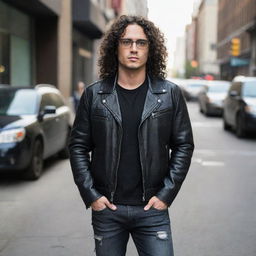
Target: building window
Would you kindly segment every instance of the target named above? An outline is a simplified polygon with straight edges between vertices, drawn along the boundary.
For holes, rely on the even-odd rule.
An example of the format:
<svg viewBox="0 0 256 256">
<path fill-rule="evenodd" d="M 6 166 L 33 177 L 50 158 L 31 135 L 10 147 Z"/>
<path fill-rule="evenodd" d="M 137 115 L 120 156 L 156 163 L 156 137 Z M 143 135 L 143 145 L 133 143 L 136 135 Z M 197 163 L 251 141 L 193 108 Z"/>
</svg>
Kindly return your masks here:
<svg viewBox="0 0 256 256">
<path fill-rule="evenodd" d="M 32 55 L 31 22 L 31 18 L 27 15 L 20 11 L 5 3 L 0 0 L 0 83 L 11 84 L 9 85 L 18 86 L 20 85 L 25 86 L 30 86 L 32 78 Z"/>
</svg>

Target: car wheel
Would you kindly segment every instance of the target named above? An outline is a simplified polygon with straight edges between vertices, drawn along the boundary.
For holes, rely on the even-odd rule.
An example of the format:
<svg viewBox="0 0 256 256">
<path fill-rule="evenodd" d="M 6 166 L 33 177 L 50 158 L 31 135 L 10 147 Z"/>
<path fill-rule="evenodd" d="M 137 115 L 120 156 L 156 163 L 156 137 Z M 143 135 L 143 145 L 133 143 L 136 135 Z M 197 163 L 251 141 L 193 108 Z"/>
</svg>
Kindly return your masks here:
<svg viewBox="0 0 256 256">
<path fill-rule="evenodd" d="M 69 158 L 69 153 L 68 146 L 70 133 L 70 129 L 69 128 L 68 133 L 66 140 L 65 147 L 58 153 L 60 154 L 58 154 L 61 159 L 65 159 Z"/>
<path fill-rule="evenodd" d="M 28 180 L 37 180 L 41 175 L 43 168 L 43 148 L 42 143 L 40 140 L 36 140 L 33 147 L 32 155 L 30 164 L 24 174 L 24 178 Z"/>
<path fill-rule="evenodd" d="M 241 114 L 238 114 L 236 120 L 236 133 L 237 137 L 241 138 L 245 136 L 245 133 L 243 125 L 242 121 L 243 122 Z"/>
</svg>

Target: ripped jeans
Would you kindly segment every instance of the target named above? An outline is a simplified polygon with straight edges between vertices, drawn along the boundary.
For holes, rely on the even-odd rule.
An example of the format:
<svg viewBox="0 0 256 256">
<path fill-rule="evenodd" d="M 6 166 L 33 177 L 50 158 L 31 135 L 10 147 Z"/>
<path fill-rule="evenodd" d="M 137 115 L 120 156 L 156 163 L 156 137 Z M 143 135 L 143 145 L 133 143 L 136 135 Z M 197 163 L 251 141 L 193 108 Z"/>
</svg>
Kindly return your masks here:
<svg viewBox="0 0 256 256">
<path fill-rule="evenodd" d="M 92 223 L 94 231 L 95 247 L 97 256 L 125 256 L 129 235 L 131 235 L 137 249 L 139 256 L 174 256 L 172 241 L 169 215 L 168 210 L 158 210 L 151 207 L 148 211 L 144 211 L 144 206 L 135 206 L 117 205 L 117 210 L 115 211 L 106 208 L 101 211 L 92 211 Z"/>
</svg>

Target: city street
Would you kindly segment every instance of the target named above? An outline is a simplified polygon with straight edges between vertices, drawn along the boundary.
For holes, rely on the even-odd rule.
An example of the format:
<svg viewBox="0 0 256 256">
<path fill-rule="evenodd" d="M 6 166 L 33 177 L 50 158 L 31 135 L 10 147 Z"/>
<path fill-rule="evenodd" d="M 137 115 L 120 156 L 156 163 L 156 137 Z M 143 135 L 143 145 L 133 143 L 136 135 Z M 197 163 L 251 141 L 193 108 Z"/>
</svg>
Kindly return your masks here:
<svg viewBox="0 0 256 256">
<path fill-rule="evenodd" d="M 251 137 L 239 140 L 234 133 L 224 131 L 222 127 L 222 118 L 206 117 L 199 113 L 197 103 L 188 103 L 194 133 L 195 145 L 195 150 L 191 167 L 187 177 L 179 194 L 170 209 L 175 256 L 256 256 L 256 250 L 256 154 L 256 137 Z M 46 162 L 44 173 L 38 181 L 32 182 L 20 180 L 12 176 L 0 175 L 0 256 L 94 256 L 94 245 L 90 210 L 86 210 L 74 184 L 68 160 L 60 160 L 55 157 Z M 132 241 L 129 241 L 127 256 L 133 256 L 137 255 Z"/>
</svg>

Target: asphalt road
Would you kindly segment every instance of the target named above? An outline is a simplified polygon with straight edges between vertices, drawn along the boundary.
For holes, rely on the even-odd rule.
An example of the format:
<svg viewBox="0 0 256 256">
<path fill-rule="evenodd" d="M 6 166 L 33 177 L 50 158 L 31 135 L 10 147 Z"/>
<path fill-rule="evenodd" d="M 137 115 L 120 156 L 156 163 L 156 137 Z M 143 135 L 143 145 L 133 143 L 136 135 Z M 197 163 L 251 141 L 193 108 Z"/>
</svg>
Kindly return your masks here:
<svg viewBox="0 0 256 256">
<path fill-rule="evenodd" d="M 196 103 L 189 103 L 188 105 L 192 122 L 196 147 L 190 171 L 179 194 L 170 209 L 175 256 L 256 256 L 256 138 L 237 139 L 232 132 L 225 132 L 222 128 L 222 122 L 220 118 L 207 118 L 200 114 Z M 0 175 L 0 256 L 89 256 L 94 255 L 93 235 L 91 225 L 91 215 L 90 210 L 86 211 L 73 181 L 68 160 L 62 161 L 55 158 L 47 161 L 44 173 L 40 180 L 33 182 L 22 181 L 12 176 Z M 131 240 L 128 246 L 127 256 L 133 256 L 138 255 Z"/>
</svg>

